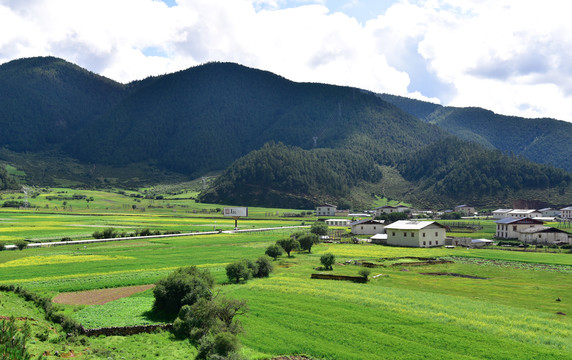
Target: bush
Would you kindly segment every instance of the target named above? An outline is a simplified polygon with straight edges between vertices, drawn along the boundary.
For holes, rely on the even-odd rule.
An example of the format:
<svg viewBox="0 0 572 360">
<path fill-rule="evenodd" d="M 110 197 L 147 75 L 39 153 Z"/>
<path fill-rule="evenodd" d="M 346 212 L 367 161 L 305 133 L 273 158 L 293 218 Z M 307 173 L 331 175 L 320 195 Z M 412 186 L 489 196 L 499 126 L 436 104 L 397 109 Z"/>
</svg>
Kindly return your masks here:
<svg viewBox="0 0 572 360">
<path fill-rule="evenodd" d="M 4 249 L 6 248 L 4 243 L 0 243 L 0 251 L 6 250 Z"/>
<path fill-rule="evenodd" d="M 238 284 L 242 278 L 245 282 L 253 276 L 253 269 L 254 265 L 250 261 L 246 260 L 242 260 L 237 262 L 231 263 L 226 266 L 226 273 L 229 281 L 234 281 Z M 256 268 L 256 272 L 258 271 Z"/>
<path fill-rule="evenodd" d="M 212 288 L 214 284 L 214 279 L 208 270 L 200 270 L 195 266 L 177 269 L 165 279 L 159 281 L 153 291 L 155 298 L 153 306 L 153 310 L 172 317 L 180 312 L 182 306 L 187 305 L 192 305 L 202 298 L 208 299 L 212 299 Z"/>
<path fill-rule="evenodd" d="M 281 256 L 283 252 L 281 247 L 279 245 L 273 244 L 275 245 L 271 245 L 266 249 L 265 254 L 274 259 L 275 260 L 280 256 Z"/>
<path fill-rule="evenodd" d="M 326 270 L 332 270 L 332 267 L 335 262 L 335 255 L 331 254 L 332 253 L 329 253 L 322 255 L 320 259 L 321 264 L 325 267 Z"/>
<path fill-rule="evenodd" d="M 359 275 L 367 281 L 370 274 L 371 273 L 369 269 L 362 269 L 359 271 Z"/>
<path fill-rule="evenodd" d="M 254 275 L 253 276 L 258 278 L 265 277 L 269 277 L 270 274 L 273 270 L 273 265 L 270 259 L 270 257 L 266 256 L 261 256 L 256 260 L 257 268 L 257 272 L 252 274 Z"/>
<path fill-rule="evenodd" d="M 321 222 L 317 221 L 312 224 L 310 231 L 313 234 L 320 236 L 327 235 L 328 233 L 328 226 L 325 222 Z"/>
<path fill-rule="evenodd" d="M 28 245 L 29 244 L 25 241 L 21 240 L 17 241 L 13 244 L 20 250 L 21 250 L 25 249 Z"/>
<path fill-rule="evenodd" d="M 285 238 L 287 239 L 282 239 L 277 241 L 276 243 L 279 247 L 280 246 L 287 254 L 289 258 L 290 256 L 291 251 L 300 249 L 300 244 L 296 239 L 292 238 Z"/>
<path fill-rule="evenodd" d="M 66 242 L 71 241 L 73 240 L 69 237 L 64 237 L 60 240 L 63 242 Z"/>
<path fill-rule="evenodd" d="M 305 234 L 301 236 L 297 239 L 300 245 L 301 249 L 306 250 L 310 253 L 311 251 L 311 247 L 319 242 L 319 236 L 313 233 L 309 233 L 311 234 Z"/>
</svg>

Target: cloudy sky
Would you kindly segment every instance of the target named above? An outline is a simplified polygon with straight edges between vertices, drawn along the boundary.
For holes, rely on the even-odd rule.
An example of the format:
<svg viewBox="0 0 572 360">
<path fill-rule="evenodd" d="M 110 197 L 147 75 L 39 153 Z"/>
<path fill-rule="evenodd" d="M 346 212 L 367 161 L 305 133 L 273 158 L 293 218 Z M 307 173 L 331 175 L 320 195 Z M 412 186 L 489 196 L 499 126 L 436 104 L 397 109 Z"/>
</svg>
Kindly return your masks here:
<svg viewBox="0 0 572 360">
<path fill-rule="evenodd" d="M 346 0 L 0 0 L 0 63 L 23 57 L 50 55 L 60 57 L 115 80 L 123 82 L 171 72 L 211 61 L 230 61 L 274 72 L 295 81 L 318 82 L 353 86 L 370 90 L 417 98 L 454 106 L 480 106 L 502 114 L 530 117 L 551 117 L 572 122 L 572 23 L 569 19 L 568 1 L 562 0 Z"/>
</svg>

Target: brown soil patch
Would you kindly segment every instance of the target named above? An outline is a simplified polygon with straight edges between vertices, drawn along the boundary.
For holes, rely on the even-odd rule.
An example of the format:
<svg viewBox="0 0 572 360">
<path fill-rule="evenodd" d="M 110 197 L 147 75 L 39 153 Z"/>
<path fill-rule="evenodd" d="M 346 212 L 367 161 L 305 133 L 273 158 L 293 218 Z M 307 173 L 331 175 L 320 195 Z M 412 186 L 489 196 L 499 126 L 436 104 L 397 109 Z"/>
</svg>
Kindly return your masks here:
<svg viewBox="0 0 572 360">
<path fill-rule="evenodd" d="M 75 292 L 61 293 L 53 299 L 53 303 L 57 303 L 71 305 L 99 305 L 135 294 L 135 293 L 142 292 L 154 287 L 154 284 L 148 285 L 134 286 L 115 288 L 105 289 Z"/>
</svg>

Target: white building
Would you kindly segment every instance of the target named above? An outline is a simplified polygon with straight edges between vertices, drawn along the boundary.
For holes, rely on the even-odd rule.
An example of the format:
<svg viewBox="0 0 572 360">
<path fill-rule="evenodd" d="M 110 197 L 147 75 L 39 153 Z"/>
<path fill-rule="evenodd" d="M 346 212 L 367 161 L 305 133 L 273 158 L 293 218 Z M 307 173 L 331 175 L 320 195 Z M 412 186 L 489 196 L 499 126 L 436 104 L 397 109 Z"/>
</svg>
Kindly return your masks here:
<svg viewBox="0 0 572 360">
<path fill-rule="evenodd" d="M 560 209 L 561 215 L 559 215 L 563 218 L 568 219 L 572 219 L 572 206 L 568 207 L 567 207 Z"/>
<path fill-rule="evenodd" d="M 386 206 L 377 207 L 375 210 L 375 215 L 378 216 L 384 214 L 388 214 L 398 212 L 404 212 L 410 210 L 409 207 L 401 205 L 395 206 L 386 205 Z"/>
<path fill-rule="evenodd" d="M 445 226 L 433 221 L 421 221 L 401 220 L 384 227 L 387 235 L 387 244 L 390 245 L 410 247 L 428 247 L 441 246 L 445 245 L 446 230 L 446 226 Z"/>
<path fill-rule="evenodd" d="M 335 216 L 336 214 L 337 206 L 329 204 L 323 204 L 316 207 L 316 215 L 319 216 Z"/>
<path fill-rule="evenodd" d="M 452 243 L 453 245 L 474 248 L 479 248 L 492 245 L 493 244 L 493 240 L 483 239 L 476 239 L 464 237 L 461 237 L 457 238 L 453 238 Z"/>
<path fill-rule="evenodd" d="M 464 205 L 459 205 L 455 207 L 454 211 L 457 212 L 461 213 L 467 216 L 471 216 L 475 215 L 475 208 L 471 206 L 463 204 Z"/>
<path fill-rule="evenodd" d="M 509 217 L 507 214 L 514 209 L 498 209 L 494 211 L 493 212 L 493 218 L 496 219 L 503 219 Z"/>
<path fill-rule="evenodd" d="M 541 213 L 541 217 L 555 217 L 560 215 L 561 211 L 557 209 L 549 208 L 542 208 L 544 209 L 540 209 L 537 211 Z"/>
<path fill-rule="evenodd" d="M 522 229 L 519 234 L 518 239 L 523 242 L 537 244 L 545 244 L 566 243 L 570 243 L 572 235 L 566 232 L 552 227 L 541 226 L 539 227 L 535 227 Z"/>
<path fill-rule="evenodd" d="M 496 230 L 495 237 L 501 239 L 517 239 L 521 231 L 527 228 L 534 227 L 542 227 L 544 222 L 530 218 L 522 218 L 518 219 L 510 218 L 507 218 L 496 221 Z"/>
<path fill-rule="evenodd" d="M 514 219 L 529 218 L 541 217 L 542 215 L 539 211 L 531 209 L 514 209 L 507 214 L 507 217 L 509 217 Z"/>
<path fill-rule="evenodd" d="M 324 222 L 329 226 L 349 226 L 351 222 L 349 219 L 328 219 Z"/>
<path fill-rule="evenodd" d="M 358 235 L 371 235 L 383 233 L 385 228 L 384 221 L 378 220 L 367 219 L 365 220 L 355 221 L 350 224 L 352 233 Z"/>
</svg>

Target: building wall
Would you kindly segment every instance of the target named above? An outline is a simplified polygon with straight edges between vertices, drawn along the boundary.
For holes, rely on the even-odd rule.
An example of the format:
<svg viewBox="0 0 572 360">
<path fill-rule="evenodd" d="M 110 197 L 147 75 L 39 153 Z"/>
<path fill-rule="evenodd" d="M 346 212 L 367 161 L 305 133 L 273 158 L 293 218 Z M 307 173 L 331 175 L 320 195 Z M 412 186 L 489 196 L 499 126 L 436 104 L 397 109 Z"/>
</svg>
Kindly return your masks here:
<svg viewBox="0 0 572 360">
<path fill-rule="evenodd" d="M 572 219 L 572 210 L 561 210 L 561 217 L 564 218 L 568 219 Z"/>
<path fill-rule="evenodd" d="M 316 210 L 316 215 L 319 216 L 334 216 L 336 208 L 327 206 L 323 206 L 325 207 L 317 207 Z"/>
<path fill-rule="evenodd" d="M 531 227 L 539 227 L 544 226 L 539 224 L 497 224 L 497 229 L 495 235 L 495 237 L 502 239 L 518 239 L 521 230 Z"/>
<path fill-rule="evenodd" d="M 352 233 L 358 235 L 372 235 L 379 234 L 384 232 L 384 225 L 380 224 L 360 224 L 352 226 Z"/>
<path fill-rule="evenodd" d="M 538 233 L 523 233 L 519 234 L 518 239 L 521 241 L 528 243 L 547 244 L 551 244 L 559 242 L 563 242 L 567 243 L 569 242 L 569 238 L 568 234 L 556 232 L 540 232 Z"/>
<path fill-rule="evenodd" d="M 326 220 L 325 223 L 329 226 L 348 226 L 350 222 L 350 220 L 344 219 L 339 219 L 334 220 Z"/>
<path fill-rule="evenodd" d="M 387 237 L 388 235 L 387 244 L 390 245 L 413 247 L 428 247 L 441 246 L 445 245 L 446 229 L 432 225 L 420 230 L 410 230 L 390 229 L 386 229 Z"/>
</svg>

